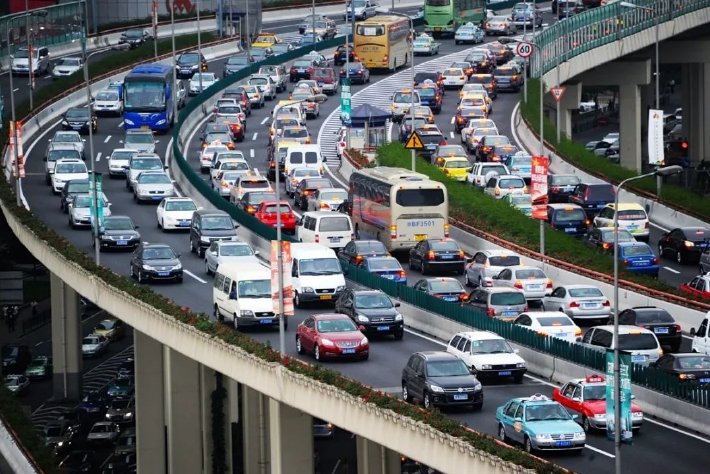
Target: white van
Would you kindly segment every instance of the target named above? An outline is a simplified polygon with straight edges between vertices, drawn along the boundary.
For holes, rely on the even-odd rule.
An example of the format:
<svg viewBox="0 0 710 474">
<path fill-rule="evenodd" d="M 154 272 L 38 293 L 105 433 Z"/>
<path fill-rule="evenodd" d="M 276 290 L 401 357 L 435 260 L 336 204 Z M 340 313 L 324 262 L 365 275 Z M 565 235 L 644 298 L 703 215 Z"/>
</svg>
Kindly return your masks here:
<svg viewBox="0 0 710 474">
<path fill-rule="evenodd" d="M 697 329 L 693 328 L 690 329 L 690 335 L 692 339 L 691 351 L 708 355 L 710 355 L 710 333 L 709 329 L 710 323 L 710 311 L 708 311 Z"/>
<path fill-rule="evenodd" d="M 343 248 L 350 240 L 354 240 L 354 235 L 353 226 L 350 217 L 346 214 L 330 212 L 331 211 L 313 211 L 304 213 L 297 225 L 296 230 L 296 238 L 301 242 L 310 242 L 333 248 Z"/>
<path fill-rule="evenodd" d="M 290 170 L 297 167 L 302 168 L 313 168 L 318 169 L 322 176 L 324 171 L 323 159 L 321 153 L 319 144 L 294 144 L 288 146 L 287 152 L 284 162 L 284 175 L 288 175 Z"/>
<path fill-rule="evenodd" d="M 298 308 L 302 308 L 305 303 L 312 302 L 325 302 L 333 305 L 342 292 L 346 289 L 345 280 L 339 260 L 333 250 L 318 244 L 310 243 L 292 243 L 291 248 L 292 264 L 291 269 L 292 283 L 294 290 L 294 305 Z"/>
<path fill-rule="evenodd" d="M 213 302 L 214 314 L 217 319 L 231 321 L 236 329 L 247 326 L 279 326 L 279 319 L 273 311 L 271 289 L 271 269 L 263 264 L 237 262 L 220 265 L 215 273 L 213 288 Z M 287 328 L 287 318 L 284 322 Z"/>
</svg>

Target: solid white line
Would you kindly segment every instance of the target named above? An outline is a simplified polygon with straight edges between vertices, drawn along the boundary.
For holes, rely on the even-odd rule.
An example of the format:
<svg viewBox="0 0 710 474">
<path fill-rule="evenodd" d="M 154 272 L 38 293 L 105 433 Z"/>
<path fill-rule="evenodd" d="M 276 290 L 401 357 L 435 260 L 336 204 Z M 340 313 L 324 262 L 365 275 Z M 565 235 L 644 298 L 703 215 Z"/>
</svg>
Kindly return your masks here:
<svg viewBox="0 0 710 474">
<path fill-rule="evenodd" d="M 99 162 L 102 155 L 102 152 L 98 152 L 96 155 L 96 162 Z"/>
<path fill-rule="evenodd" d="M 105 138 L 104 143 L 108 143 L 112 137 L 113 136 L 109 135 Z"/>
<path fill-rule="evenodd" d="M 451 124 L 453 125 L 455 121 L 455 117 L 452 117 L 450 123 Z"/>
<path fill-rule="evenodd" d="M 453 131 L 450 131 L 450 136 L 452 139 L 456 136 L 455 135 Z"/>
<path fill-rule="evenodd" d="M 262 125 L 265 125 L 269 119 L 270 117 L 268 116 L 264 118 L 261 122 Z"/>
<path fill-rule="evenodd" d="M 184 268 L 183 273 L 193 278 L 201 283 L 205 284 L 208 282 L 197 276 L 191 272 L 185 269 Z"/>
<path fill-rule="evenodd" d="M 252 137 L 252 141 L 256 141 L 258 134 L 258 132 L 255 132 Z"/>
<path fill-rule="evenodd" d="M 122 121 L 118 124 L 118 128 L 122 128 L 124 124 L 124 122 Z"/>
<path fill-rule="evenodd" d="M 667 266 L 664 266 L 663 268 L 675 274 L 680 274 L 681 272 Z"/>
<path fill-rule="evenodd" d="M 666 228 L 652 222 L 650 222 L 650 226 L 651 225 L 655 227 L 664 232 L 669 232 L 670 230 Z"/>
<path fill-rule="evenodd" d="M 20 88 L 15 88 L 13 92 L 16 92 L 20 90 Z"/>
<path fill-rule="evenodd" d="M 254 149 L 250 149 L 250 158 L 254 158 L 255 157 L 255 153 Z"/>
</svg>

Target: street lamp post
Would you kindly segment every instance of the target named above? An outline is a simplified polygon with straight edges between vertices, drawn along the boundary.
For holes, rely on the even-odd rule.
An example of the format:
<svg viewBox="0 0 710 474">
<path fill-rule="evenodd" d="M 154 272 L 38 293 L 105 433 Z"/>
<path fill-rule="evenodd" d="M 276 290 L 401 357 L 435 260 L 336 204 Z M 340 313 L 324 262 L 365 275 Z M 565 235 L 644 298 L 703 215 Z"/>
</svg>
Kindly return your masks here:
<svg viewBox="0 0 710 474">
<path fill-rule="evenodd" d="M 619 351 L 619 322 L 618 318 L 619 310 L 619 295 L 618 272 L 619 255 L 618 212 L 615 212 L 613 224 L 614 234 L 614 266 L 613 270 L 614 308 L 614 324 L 613 337 L 614 359 L 613 370 L 614 378 L 613 382 L 614 398 L 614 433 L 615 455 L 615 470 L 616 474 L 621 474 L 621 434 L 620 411 L 620 374 Z M 682 173 L 683 169 L 679 164 L 660 168 L 651 173 L 629 178 L 623 181 L 617 186 L 614 203 L 614 209 L 618 209 L 619 198 L 620 192 L 624 185 L 628 182 L 654 176 L 661 177 Z"/>
<path fill-rule="evenodd" d="M 175 9 L 175 0 L 170 1 L 171 29 L 172 51 L 173 87 L 173 91 L 177 91 L 177 67 L 176 56 L 175 33 L 174 11 Z M 173 108 L 172 114 L 173 118 L 173 123 L 177 120 L 178 110 L 178 101 L 174 98 L 173 102 L 172 100 Z M 158 41 L 155 38 L 154 41 Z"/>
<path fill-rule="evenodd" d="M 202 62 L 201 43 L 201 37 L 200 14 L 200 9 L 199 0 L 195 0 L 195 4 L 197 24 L 197 30 L 198 52 L 198 73 L 199 89 L 200 93 L 203 92 Z"/>
</svg>

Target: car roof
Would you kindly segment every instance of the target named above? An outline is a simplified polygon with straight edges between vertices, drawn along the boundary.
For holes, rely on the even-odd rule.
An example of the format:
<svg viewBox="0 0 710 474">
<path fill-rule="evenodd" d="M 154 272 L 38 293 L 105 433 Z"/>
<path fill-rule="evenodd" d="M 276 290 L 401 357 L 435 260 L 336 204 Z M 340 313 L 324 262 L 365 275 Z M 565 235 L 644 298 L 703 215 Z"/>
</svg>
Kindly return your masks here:
<svg viewBox="0 0 710 474">
<path fill-rule="evenodd" d="M 570 203 L 551 203 L 546 206 L 555 210 L 573 210 L 577 209 L 582 210 L 584 209 L 580 206 L 576 204 Z"/>
<path fill-rule="evenodd" d="M 303 216 L 310 216 L 315 218 L 338 217 L 350 217 L 346 214 L 342 214 L 338 212 L 326 211 L 310 211 L 305 213 L 304 212 Z"/>
<path fill-rule="evenodd" d="M 644 207 L 637 203 L 619 203 L 617 208 L 621 211 L 628 210 L 641 210 L 645 212 L 645 211 Z M 613 209 L 615 208 L 615 204 L 613 203 L 608 203 L 605 207 Z"/>
<path fill-rule="evenodd" d="M 460 360 L 456 356 L 447 352 L 443 351 L 423 351 L 415 353 L 422 356 L 428 361 L 451 360 Z"/>
<path fill-rule="evenodd" d="M 510 250 L 504 249 L 483 249 L 479 251 L 479 252 L 483 253 L 488 256 L 520 256 L 517 253 Z"/>
<path fill-rule="evenodd" d="M 529 315 L 532 319 L 538 319 L 542 317 L 565 317 L 569 319 L 570 323 L 574 324 L 573 320 L 568 316 L 564 313 L 559 311 L 527 311 L 523 314 Z"/>
<path fill-rule="evenodd" d="M 503 287 L 485 287 L 481 288 L 476 288 L 484 291 L 489 294 L 498 293 L 523 293 L 523 291 L 519 289 L 515 288 Z"/>
<path fill-rule="evenodd" d="M 350 317 L 347 315 L 339 313 L 322 313 L 318 314 L 313 314 L 312 317 L 317 320 L 330 320 L 341 319 L 350 320 Z"/>
<path fill-rule="evenodd" d="M 631 334 L 636 333 L 653 334 L 653 332 L 645 328 L 639 326 L 633 325 L 619 325 L 619 334 Z M 614 329 L 614 325 L 601 325 L 599 326 L 594 326 L 593 328 L 606 330 L 613 333 Z"/>
<path fill-rule="evenodd" d="M 456 335 L 464 336 L 470 339 L 475 340 L 506 340 L 497 334 L 491 332 L 489 331 L 477 330 L 475 331 L 470 331 L 460 332 Z"/>
</svg>

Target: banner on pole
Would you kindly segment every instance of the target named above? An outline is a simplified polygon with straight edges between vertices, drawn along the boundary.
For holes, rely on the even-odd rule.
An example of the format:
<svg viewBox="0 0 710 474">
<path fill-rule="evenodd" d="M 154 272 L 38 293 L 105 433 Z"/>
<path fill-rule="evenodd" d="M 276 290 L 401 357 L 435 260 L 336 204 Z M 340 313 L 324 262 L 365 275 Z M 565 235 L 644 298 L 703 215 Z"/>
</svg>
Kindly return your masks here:
<svg viewBox="0 0 710 474">
<path fill-rule="evenodd" d="M 271 271 L 272 305 L 274 314 L 280 314 L 279 301 L 279 290 L 283 291 L 284 316 L 294 316 L 293 296 L 294 292 L 291 277 L 291 270 L 292 260 L 290 242 L 286 241 L 281 242 L 283 288 L 280 289 L 278 269 L 278 240 L 271 240 L 271 247 L 270 265 Z"/>
<path fill-rule="evenodd" d="M 549 159 L 547 156 L 535 155 L 532 158 L 531 189 L 532 215 L 533 219 L 547 220 L 548 188 L 547 180 L 549 165 Z"/>
<path fill-rule="evenodd" d="M 24 154 L 22 140 L 22 122 L 17 120 L 16 127 L 16 131 L 18 139 L 17 148 L 17 153 L 19 176 L 21 178 L 25 178 Z"/>
<path fill-rule="evenodd" d="M 619 357 L 620 383 L 620 432 L 621 442 L 628 444 L 632 444 L 633 440 L 633 433 L 631 380 L 630 376 L 631 368 L 631 354 L 620 352 Z M 613 441 L 615 437 L 614 368 L 614 350 L 608 350 L 606 354 L 606 416 L 607 438 Z"/>
<path fill-rule="evenodd" d="M 351 87 L 349 78 L 341 78 L 341 93 L 340 98 L 341 120 L 344 125 L 350 125 L 351 121 Z"/>
<path fill-rule="evenodd" d="M 649 164 L 659 166 L 663 164 L 664 160 L 664 137 L 663 122 L 664 110 L 650 109 L 648 112 L 648 135 L 647 140 Z"/>
</svg>

